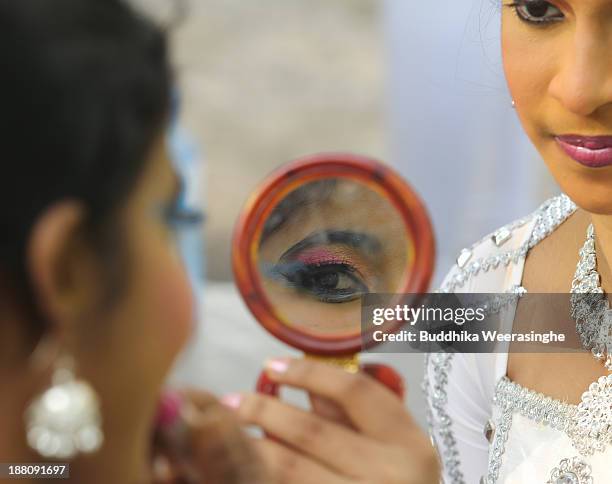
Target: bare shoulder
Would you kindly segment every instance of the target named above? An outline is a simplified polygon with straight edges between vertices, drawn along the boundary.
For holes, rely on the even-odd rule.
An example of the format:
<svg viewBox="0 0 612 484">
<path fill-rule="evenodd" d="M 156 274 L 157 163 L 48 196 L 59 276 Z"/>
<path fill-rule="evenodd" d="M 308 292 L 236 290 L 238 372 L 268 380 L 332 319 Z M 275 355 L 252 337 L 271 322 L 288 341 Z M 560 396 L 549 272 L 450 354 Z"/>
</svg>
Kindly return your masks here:
<svg viewBox="0 0 612 484">
<path fill-rule="evenodd" d="M 564 293 L 569 292 L 578 259 L 578 252 L 584 241 L 589 221 L 588 214 L 579 208 L 573 213 L 546 238 L 532 248 L 526 258 L 522 284 L 530 293 Z"/>
</svg>

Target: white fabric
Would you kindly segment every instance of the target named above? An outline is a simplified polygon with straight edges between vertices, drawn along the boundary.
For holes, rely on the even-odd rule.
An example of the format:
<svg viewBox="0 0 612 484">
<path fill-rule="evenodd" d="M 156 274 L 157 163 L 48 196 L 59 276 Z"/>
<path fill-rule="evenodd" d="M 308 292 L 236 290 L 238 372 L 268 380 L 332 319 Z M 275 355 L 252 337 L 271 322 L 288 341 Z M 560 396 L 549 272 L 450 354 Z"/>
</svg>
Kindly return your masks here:
<svg viewBox="0 0 612 484">
<path fill-rule="evenodd" d="M 443 483 L 464 484 L 478 483 L 482 477 L 487 475 L 490 446 L 484 435 L 484 428 L 489 419 L 496 420 L 499 410 L 493 403 L 495 388 L 500 379 L 507 374 L 508 353 L 489 353 L 485 354 L 453 354 L 448 372 L 448 382 L 445 388 L 447 396 L 446 412 L 452 421 L 451 426 L 455 450 L 458 454 L 459 467 L 463 480 L 444 467 Z M 563 458 L 570 458 L 578 455 L 566 434 L 530 420 L 515 413 L 502 458 L 502 465 L 497 483 L 509 484 L 545 483 L 553 470 Z M 502 293 L 517 285 L 521 285 L 524 266 L 524 258 L 515 263 L 510 263 L 507 267 L 501 264 L 495 269 L 472 276 L 466 284 L 454 292 L 477 293 Z M 537 218 L 533 215 L 529 222 L 512 232 L 512 238 L 498 248 L 489 236 L 474 247 L 473 259 L 506 252 L 518 248 L 530 238 Z M 606 452 L 586 460 L 593 468 L 594 483 L 612 483 L 612 449 L 608 448 Z M 431 414 L 430 429 L 445 462 L 445 453 L 449 452 L 448 446 L 439 437 L 443 424 L 434 408 L 430 397 L 428 402 Z M 430 359 L 426 369 L 426 378 L 431 382 L 435 377 L 434 363 Z M 450 271 L 444 281 L 451 280 L 459 270 L 456 264 Z M 507 314 L 504 319 L 509 316 L 511 321 L 513 314 Z"/>
<path fill-rule="evenodd" d="M 538 424 L 520 415 L 514 415 L 506 451 L 504 455 L 504 462 L 499 480 L 500 483 L 508 484 L 545 483 L 550 477 L 550 471 L 559 464 L 562 458 L 570 458 L 578 454 L 565 434 L 542 424 Z M 607 484 L 612 482 L 612 469 L 611 460 L 612 454 L 609 448 L 607 452 L 597 454 L 586 459 L 591 467 L 594 484 L 603 483 Z"/>
</svg>

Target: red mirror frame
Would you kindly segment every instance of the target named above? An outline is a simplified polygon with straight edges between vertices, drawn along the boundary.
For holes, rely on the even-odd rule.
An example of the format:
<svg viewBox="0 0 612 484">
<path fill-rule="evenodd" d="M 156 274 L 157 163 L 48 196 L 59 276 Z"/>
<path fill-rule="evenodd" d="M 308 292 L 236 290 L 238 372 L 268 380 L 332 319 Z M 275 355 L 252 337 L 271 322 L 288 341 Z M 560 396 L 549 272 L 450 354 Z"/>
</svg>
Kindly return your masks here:
<svg viewBox="0 0 612 484">
<path fill-rule="evenodd" d="M 252 313 L 264 328 L 274 336 L 289 345 L 310 354 L 326 356 L 336 356 L 354 354 L 362 350 L 365 337 L 361 334 L 335 337 L 311 335 L 293 328 L 282 321 L 266 297 L 257 268 L 258 243 L 266 219 L 279 202 L 289 193 L 303 184 L 321 179 L 334 178 L 352 179 L 363 183 L 386 196 L 401 215 L 412 238 L 411 270 L 404 287 L 399 293 L 410 294 L 425 293 L 429 287 L 434 267 L 435 253 L 435 244 L 432 226 L 424 204 L 403 178 L 389 167 L 374 159 L 352 154 L 332 153 L 308 156 L 286 164 L 272 173 L 247 201 L 235 226 L 232 245 L 232 264 L 236 283 L 243 298 Z M 376 344 L 372 338 L 366 338 L 370 346 Z"/>
</svg>

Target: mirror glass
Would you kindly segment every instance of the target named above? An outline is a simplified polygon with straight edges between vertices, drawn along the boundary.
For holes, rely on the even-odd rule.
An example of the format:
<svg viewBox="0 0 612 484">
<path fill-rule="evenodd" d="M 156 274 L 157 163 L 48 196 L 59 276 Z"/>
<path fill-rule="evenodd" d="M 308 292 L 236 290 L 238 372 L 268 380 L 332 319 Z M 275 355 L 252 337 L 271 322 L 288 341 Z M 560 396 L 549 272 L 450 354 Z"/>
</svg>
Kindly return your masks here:
<svg viewBox="0 0 612 484">
<path fill-rule="evenodd" d="M 399 212 L 378 186 L 347 178 L 324 178 L 306 182 L 291 191 L 274 206 L 264 223 L 257 245 L 257 266 L 261 284 L 278 317 L 283 323 L 303 332 L 326 338 L 342 337 L 359 334 L 361 323 L 361 297 L 368 293 L 400 293 L 406 282 L 411 261 L 412 243 L 407 225 Z"/>
</svg>

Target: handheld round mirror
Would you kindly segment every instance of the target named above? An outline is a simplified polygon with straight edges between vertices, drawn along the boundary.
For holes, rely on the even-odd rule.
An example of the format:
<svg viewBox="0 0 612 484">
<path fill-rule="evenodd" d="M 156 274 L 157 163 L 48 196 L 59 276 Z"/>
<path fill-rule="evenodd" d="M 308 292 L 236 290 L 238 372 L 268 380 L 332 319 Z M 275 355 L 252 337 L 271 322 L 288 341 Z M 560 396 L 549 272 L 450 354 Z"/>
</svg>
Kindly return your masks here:
<svg viewBox="0 0 612 484">
<path fill-rule="evenodd" d="M 273 173 L 249 199 L 238 221 L 233 239 L 233 268 L 238 287 L 248 307 L 263 327 L 280 340 L 308 354 L 339 359 L 351 357 L 375 341 L 361 334 L 361 300 L 367 293 L 418 294 L 428 290 L 434 263 L 434 238 L 430 220 L 423 204 L 408 184 L 388 166 L 369 158 L 346 154 L 313 155 L 290 163 Z"/>
</svg>

